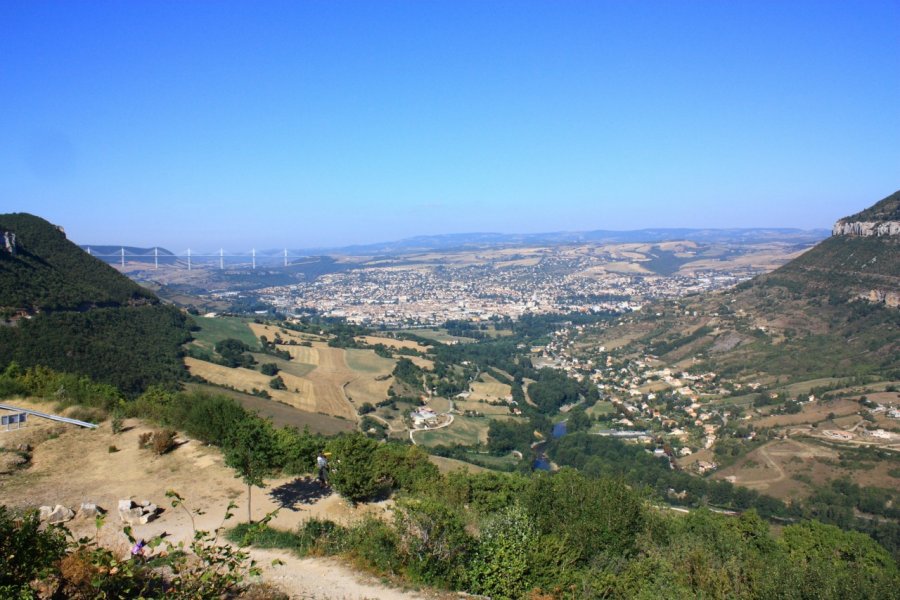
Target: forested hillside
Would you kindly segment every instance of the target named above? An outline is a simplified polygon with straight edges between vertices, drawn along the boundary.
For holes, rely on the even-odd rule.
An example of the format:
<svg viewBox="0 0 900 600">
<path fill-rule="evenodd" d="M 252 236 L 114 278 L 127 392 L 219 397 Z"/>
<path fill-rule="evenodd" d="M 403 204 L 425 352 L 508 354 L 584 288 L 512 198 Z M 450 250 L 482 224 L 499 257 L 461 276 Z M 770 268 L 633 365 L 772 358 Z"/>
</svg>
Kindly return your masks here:
<svg viewBox="0 0 900 600">
<path fill-rule="evenodd" d="M 59 228 L 40 218 L 26 213 L 0 214 L 0 236 L 7 232 L 15 234 L 15 245 L 11 251 L 4 249 L 0 250 L 0 309 L 23 309 L 29 312 L 52 310 L 76 310 L 94 306 L 112 306 L 159 302 L 153 294 L 129 280 L 101 261 L 92 257 L 72 243 Z"/>
<path fill-rule="evenodd" d="M 154 383 L 172 386 L 187 375 L 181 360 L 181 345 L 190 338 L 187 318 L 177 309 L 160 305 L 159 300 L 153 293 L 137 285 L 108 265 L 92 257 L 68 240 L 61 229 L 34 215 L 18 213 L 0 216 L 0 235 L 4 244 L 0 248 L 0 310 L 8 321 L 0 329 L 0 368 L 14 361 L 23 367 L 42 365 L 61 371 L 84 375 L 116 386 L 128 395 L 136 395 Z M 23 312 L 28 318 L 18 318 Z"/>
<path fill-rule="evenodd" d="M 81 312 L 55 312 L 20 321 L 18 327 L 0 327 L 0 366 L 14 361 L 25 367 L 40 365 L 59 371 L 83 374 L 95 380 L 114 385 L 127 395 L 138 394 L 152 384 L 171 384 L 186 376 L 180 346 L 190 339 L 185 316 L 175 307 L 155 306 L 102 308 Z"/>
<path fill-rule="evenodd" d="M 874 205 L 856 214 L 841 219 L 841 222 L 847 222 L 864 221 L 868 222 L 875 221 L 893 221 L 900 220 L 900 191 L 897 191 Z"/>
</svg>

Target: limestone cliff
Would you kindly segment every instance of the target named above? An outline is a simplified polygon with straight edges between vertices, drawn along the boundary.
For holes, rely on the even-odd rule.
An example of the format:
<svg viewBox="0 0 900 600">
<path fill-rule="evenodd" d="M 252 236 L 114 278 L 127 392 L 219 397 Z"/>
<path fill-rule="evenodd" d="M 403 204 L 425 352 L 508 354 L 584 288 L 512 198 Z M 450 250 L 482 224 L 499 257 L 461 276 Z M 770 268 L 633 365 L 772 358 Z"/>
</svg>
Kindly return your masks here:
<svg viewBox="0 0 900 600">
<path fill-rule="evenodd" d="M 847 222 L 842 220 L 835 223 L 832 231 L 832 235 L 862 236 L 862 237 L 877 236 L 896 236 L 900 235 L 900 221 L 868 222 Z"/>
<path fill-rule="evenodd" d="M 854 215 L 838 220 L 835 224 L 832 231 L 834 236 L 874 237 L 891 236 L 900 236 L 900 190 L 880 201 L 874 205 Z"/>
</svg>

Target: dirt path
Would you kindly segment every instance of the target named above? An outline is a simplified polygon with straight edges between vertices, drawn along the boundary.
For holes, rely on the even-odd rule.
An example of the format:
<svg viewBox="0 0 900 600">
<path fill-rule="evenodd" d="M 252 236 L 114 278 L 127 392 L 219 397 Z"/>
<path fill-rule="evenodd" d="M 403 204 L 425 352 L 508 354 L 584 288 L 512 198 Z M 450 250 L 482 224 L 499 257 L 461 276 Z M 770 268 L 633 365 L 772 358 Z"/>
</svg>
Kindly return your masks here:
<svg viewBox="0 0 900 600">
<path fill-rule="evenodd" d="M 779 464 L 773 459 L 769 453 L 769 449 L 765 446 L 762 446 L 759 453 L 766 461 L 770 467 L 774 469 L 778 474 L 777 476 L 764 480 L 758 480 L 751 483 L 759 485 L 763 484 L 767 487 L 772 484 L 783 480 L 786 478 L 786 474 Z"/>
<path fill-rule="evenodd" d="M 263 569 L 263 580 L 275 585 L 295 598 L 307 600 L 419 600 L 458 596 L 445 594 L 423 593 L 389 588 L 373 578 L 352 570 L 335 559 L 317 558 L 298 558 L 284 551 L 270 550 L 253 550 L 252 555 Z M 285 564 L 276 566 L 271 565 L 277 559 Z"/>
<path fill-rule="evenodd" d="M 134 527 L 134 534 L 147 540 L 160 534 L 173 543 L 192 540 L 194 527 L 211 532 L 220 527 L 229 501 L 238 504 L 234 519 L 226 524 L 230 527 L 247 519 L 247 489 L 223 463 L 220 451 L 196 441 L 181 438 L 181 446 L 162 457 L 137 447 L 139 435 L 151 430 L 138 421 L 127 421 L 128 430 L 115 436 L 106 424 L 93 431 L 36 419 L 21 430 L 4 433 L 0 443 L 6 446 L 28 443 L 34 447 L 31 467 L 8 475 L 0 475 L 0 504 L 22 508 L 61 504 L 77 510 L 82 502 L 92 502 L 110 511 L 99 535 L 100 542 L 126 555 L 129 547 L 115 510 L 119 499 L 149 500 L 163 510 L 155 521 Z M 440 594 L 396 590 L 375 579 L 360 574 L 335 559 L 315 558 L 300 559 L 285 552 L 253 550 L 252 554 L 264 569 L 263 580 L 281 587 L 294 598 L 329 600 L 442 598 Z M 392 506 L 391 501 L 352 507 L 340 497 L 304 478 L 287 478 L 268 481 L 266 489 L 252 489 L 252 517 L 256 521 L 275 509 L 281 509 L 271 523 L 276 528 L 293 530 L 310 518 L 326 518 L 346 526 L 367 515 L 389 516 Z M 66 524 L 77 536 L 95 534 L 93 520 L 78 518 Z M 192 518 L 186 510 L 172 507 L 166 491 L 177 490 L 192 511 L 203 511 Z M 52 412 L 51 405 L 40 403 L 20 403 L 25 407 Z M 278 567 L 270 563 L 277 557 L 286 564 Z"/>
</svg>

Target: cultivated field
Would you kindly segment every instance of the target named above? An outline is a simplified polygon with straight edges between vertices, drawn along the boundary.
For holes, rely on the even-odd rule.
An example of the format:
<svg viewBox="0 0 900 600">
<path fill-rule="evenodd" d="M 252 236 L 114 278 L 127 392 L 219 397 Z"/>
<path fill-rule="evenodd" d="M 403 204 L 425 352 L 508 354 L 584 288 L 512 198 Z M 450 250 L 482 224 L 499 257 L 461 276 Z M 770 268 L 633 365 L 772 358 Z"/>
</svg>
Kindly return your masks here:
<svg viewBox="0 0 900 600">
<path fill-rule="evenodd" d="M 456 471 L 467 470 L 471 473 L 478 473 L 488 471 L 486 468 L 459 460 L 443 457 L 435 456 L 429 456 L 429 460 L 438 467 L 439 471 L 444 474 Z"/>
<path fill-rule="evenodd" d="M 268 354 L 258 353 L 250 353 L 259 364 L 274 363 L 278 368 L 280 373 L 287 373 L 299 377 L 303 377 L 315 369 L 315 365 L 302 362 L 298 360 L 285 360 Z"/>
<path fill-rule="evenodd" d="M 426 370 L 433 371 L 434 367 L 434 361 L 432 360 L 417 356 L 407 356 L 407 358 L 417 366 L 421 368 Z"/>
<path fill-rule="evenodd" d="M 827 419 L 829 414 L 833 413 L 837 416 L 844 416 L 860 412 L 860 404 L 849 400 L 841 399 L 840 400 L 818 401 L 804 404 L 802 410 L 798 414 L 773 415 L 754 420 L 754 424 L 759 427 L 770 427 L 820 422 Z"/>
<path fill-rule="evenodd" d="M 451 401 L 447 398 L 436 396 L 427 400 L 427 406 L 439 414 L 449 412 L 451 404 Z M 458 407 L 458 400 L 454 402 Z"/>
<path fill-rule="evenodd" d="M 483 372 L 480 376 L 478 381 L 475 381 L 470 384 L 471 395 L 468 399 L 472 401 L 482 400 L 491 401 L 511 399 L 512 395 L 511 386 L 502 382 Z"/>
<path fill-rule="evenodd" d="M 229 338 L 235 338 L 245 343 L 252 348 L 257 348 L 258 340 L 251 328 L 245 320 L 231 317 L 207 317 L 193 316 L 194 320 L 201 329 L 192 333 L 195 339 L 194 344 L 208 350 L 212 351 L 216 342 Z"/>
<path fill-rule="evenodd" d="M 593 406 L 586 410 L 587 414 L 594 417 L 608 415 L 615 413 L 615 409 L 612 403 L 608 401 L 598 401 Z"/>
<path fill-rule="evenodd" d="M 345 349 L 345 359 L 352 378 L 345 385 L 345 393 L 357 409 L 363 402 L 368 402 L 374 405 L 385 399 L 393 380 L 387 376 L 393 371 L 396 361 L 379 356 L 370 350 Z"/>
<path fill-rule="evenodd" d="M 319 365 L 319 353 L 315 348 L 306 346 L 283 345 L 278 348 L 286 351 L 292 356 L 292 361 L 317 366 Z"/>
<path fill-rule="evenodd" d="M 288 390 L 274 390 L 268 386 L 272 378 L 254 370 L 243 368 L 231 368 L 188 357 L 185 362 L 191 373 L 217 385 L 227 386 L 242 392 L 252 393 L 253 389 L 266 391 L 273 399 L 301 410 L 351 418 L 355 418 L 354 412 L 346 401 L 335 401 L 331 398 L 319 396 L 310 381 L 284 372 L 280 374 Z"/>
<path fill-rule="evenodd" d="M 399 330 L 399 331 L 412 334 L 424 338 L 433 340 L 442 343 L 470 343 L 476 341 L 472 338 L 453 336 L 448 333 L 446 329 L 440 328 L 436 330 L 429 328 L 423 328 L 421 329 L 413 329 Z"/>
<path fill-rule="evenodd" d="M 424 446 L 451 445 L 461 444 L 465 445 L 486 444 L 489 425 L 492 418 L 477 418 L 454 415 L 454 421 L 450 426 L 432 430 L 414 432 L 416 442 Z"/>
<path fill-rule="evenodd" d="M 492 405 L 485 401 L 474 401 L 470 399 L 468 400 L 455 400 L 456 407 L 459 412 L 470 411 L 475 411 L 483 414 L 487 416 L 504 415 L 509 415 L 510 411 L 508 405 Z"/>
<path fill-rule="evenodd" d="M 356 349 L 350 348 L 345 350 L 345 358 L 347 366 L 353 370 L 363 374 L 370 374 L 376 376 L 390 374 L 393 370 L 396 364 L 396 360 L 376 355 L 373 350 Z"/>
<path fill-rule="evenodd" d="M 423 352 L 428 352 L 429 346 L 423 345 L 417 342 L 409 340 L 399 340 L 387 337 L 369 336 L 361 336 L 359 339 L 366 344 L 372 345 L 379 344 L 392 348 L 399 349 L 403 348 L 417 350 Z"/>
<path fill-rule="evenodd" d="M 288 426 L 295 427 L 301 430 L 308 427 L 311 432 L 332 435 L 342 432 L 355 430 L 355 421 L 344 419 L 307 411 L 299 410 L 275 400 L 271 400 L 245 393 L 211 385 L 195 383 L 187 383 L 186 389 L 231 397 L 237 401 L 246 409 L 269 419 L 277 426 L 281 427 Z"/>
<path fill-rule="evenodd" d="M 845 477 L 859 485 L 895 489 L 900 481 L 896 476 L 899 458 L 892 460 L 854 458 L 854 450 L 833 442 L 805 437 L 793 437 L 789 439 L 771 441 L 744 456 L 733 465 L 714 474 L 714 479 L 727 479 L 735 483 L 784 500 L 804 498 L 810 494 L 815 486 L 823 486 L 835 478 Z"/>
</svg>

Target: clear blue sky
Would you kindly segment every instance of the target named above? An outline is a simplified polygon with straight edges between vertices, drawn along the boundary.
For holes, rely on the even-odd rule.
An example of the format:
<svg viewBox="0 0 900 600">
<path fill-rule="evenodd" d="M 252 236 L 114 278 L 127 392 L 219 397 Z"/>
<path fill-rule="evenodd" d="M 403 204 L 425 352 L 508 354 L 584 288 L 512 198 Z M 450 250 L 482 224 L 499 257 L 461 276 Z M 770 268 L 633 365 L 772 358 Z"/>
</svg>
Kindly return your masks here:
<svg viewBox="0 0 900 600">
<path fill-rule="evenodd" d="M 900 189 L 900 1 L 549 1 L 405 1 L 225 2 L 0 0 L 0 212 L 28 211 L 64 226 L 73 241 L 205 249 L 295 248 L 381 241 L 422 234 L 480 231 L 518 232 L 659 227 L 823 227 Z"/>
</svg>

